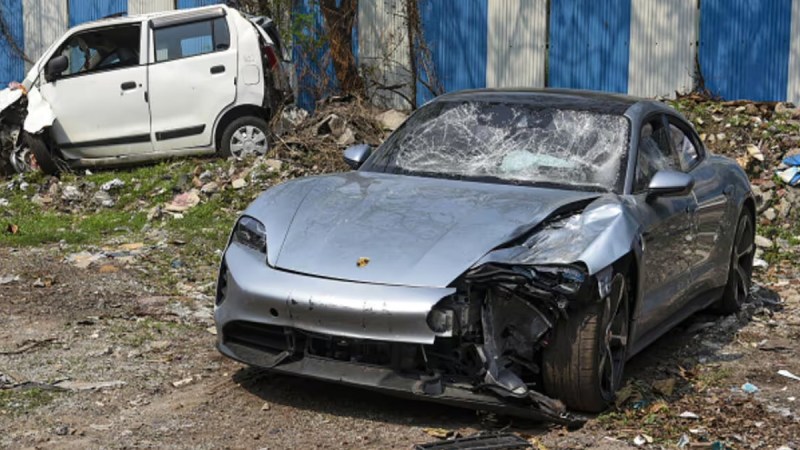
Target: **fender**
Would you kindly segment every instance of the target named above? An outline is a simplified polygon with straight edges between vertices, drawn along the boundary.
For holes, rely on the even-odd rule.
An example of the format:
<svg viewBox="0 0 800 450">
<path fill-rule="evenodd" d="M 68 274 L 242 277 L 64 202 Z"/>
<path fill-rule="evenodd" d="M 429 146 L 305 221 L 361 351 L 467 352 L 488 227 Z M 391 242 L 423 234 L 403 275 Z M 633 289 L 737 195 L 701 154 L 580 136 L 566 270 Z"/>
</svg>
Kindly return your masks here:
<svg viewBox="0 0 800 450">
<path fill-rule="evenodd" d="M 37 88 L 32 88 L 28 95 L 28 113 L 23 126 L 24 131 L 30 134 L 37 134 L 46 128 L 52 126 L 55 120 L 55 115 L 50 105 L 42 96 Z"/>
</svg>

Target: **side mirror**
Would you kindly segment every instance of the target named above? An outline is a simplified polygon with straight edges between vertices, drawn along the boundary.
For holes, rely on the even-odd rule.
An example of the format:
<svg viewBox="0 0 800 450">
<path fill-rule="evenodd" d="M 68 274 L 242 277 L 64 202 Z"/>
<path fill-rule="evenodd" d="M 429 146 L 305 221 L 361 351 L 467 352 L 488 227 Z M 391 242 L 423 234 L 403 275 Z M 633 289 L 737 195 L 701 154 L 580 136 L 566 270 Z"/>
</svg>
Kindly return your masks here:
<svg viewBox="0 0 800 450">
<path fill-rule="evenodd" d="M 69 66 L 69 62 L 67 57 L 63 55 L 60 55 L 53 58 L 47 63 L 45 71 L 45 77 L 48 82 L 56 80 Z"/>
<path fill-rule="evenodd" d="M 660 170 L 651 178 L 647 191 L 648 200 L 650 198 L 685 195 L 691 192 L 694 185 L 694 180 L 692 176 L 682 172 L 670 170 Z"/>
<path fill-rule="evenodd" d="M 372 149 L 368 144 L 359 144 L 348 147 L 344 152 L 344 160 L 346 164 L 354 170 L 359 168 L 367 159 L 370 156 Z"/>
</svg>

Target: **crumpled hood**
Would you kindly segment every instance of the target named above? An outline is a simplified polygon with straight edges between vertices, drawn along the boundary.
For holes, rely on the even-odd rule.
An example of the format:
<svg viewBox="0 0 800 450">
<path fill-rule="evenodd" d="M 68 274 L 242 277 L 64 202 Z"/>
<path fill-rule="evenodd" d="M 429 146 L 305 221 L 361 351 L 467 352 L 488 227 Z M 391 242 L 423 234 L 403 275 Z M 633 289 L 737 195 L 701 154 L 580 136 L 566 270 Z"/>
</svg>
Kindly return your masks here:
<svg viewBox="0 0 800 450">
<path fill-rule="evenodd" d="M 245 213 L 264 222 L 267 232 L 269 262 L 279 268 L 311 275 L 369 283 L 437 287 L 447 286 L 488 252 L 529 230 L 565 204 L 597 197 L 596 193 L 482 183 L 364 172 L 349 172 L 289 182 L 267 191 Z M 359 259 L 369 262 L 359 267 Z"/>
</svg>

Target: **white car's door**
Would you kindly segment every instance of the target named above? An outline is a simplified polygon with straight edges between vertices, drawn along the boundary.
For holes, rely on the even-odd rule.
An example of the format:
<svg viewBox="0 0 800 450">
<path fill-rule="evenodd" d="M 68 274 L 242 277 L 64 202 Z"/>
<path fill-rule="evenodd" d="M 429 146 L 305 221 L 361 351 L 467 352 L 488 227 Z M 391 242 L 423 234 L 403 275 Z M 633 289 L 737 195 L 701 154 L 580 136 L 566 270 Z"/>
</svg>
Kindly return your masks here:
<svg viewBox="0 0 800 450">
<path fill-rule="evenodd" d="M 235 29 L 222 8 L 214 8 L 152 19 L 150 25 L 151 33 L 149 57 L 152 62 L 149 66 L 150 100 L 153 140 L 156 151 L 164 151 L 197 147 L 212 147 L 213 126 L 219 114 L 236 100 L 237 51 Z"/>
<path fill-rule="evenodd" d="M 56 119 L 53 125 L 53 136 L 67 159 L 80 158 L 115 157 L 141 153 L 152 152 L 150 129 L 150 114 L 147 99 L 147 68 L 141 56 L 146 44 L 141 34 L 142 23 L 136 22 L 80 31 L 67 38 L 50 59 L 65 55 L 69 62 L 68 68 L 54 79 L 48 81 L 42 76 L 40 90 L 43 98 L 50 104 Z"/>
</svg>

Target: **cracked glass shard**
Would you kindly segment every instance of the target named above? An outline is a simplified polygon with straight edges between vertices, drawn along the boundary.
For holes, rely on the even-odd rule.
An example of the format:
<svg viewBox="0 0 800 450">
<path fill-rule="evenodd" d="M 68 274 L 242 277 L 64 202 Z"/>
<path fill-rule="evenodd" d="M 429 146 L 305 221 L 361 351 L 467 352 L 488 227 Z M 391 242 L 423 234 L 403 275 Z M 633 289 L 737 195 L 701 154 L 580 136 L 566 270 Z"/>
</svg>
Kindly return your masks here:
<svg viewBox="0 0 800 450">
<path fill-rule="evenodd" d="M 441 102 L 422 109 L 390 138 L 372 163 L 372 168 L 388 172 L 416 174 L 448 178 L 486 180 L 506 183 L 575 185 L 609 191 L 618 186 L 623 170 L 621 166 L 627 147 L 629 122 L 624 116 L 563 109 L 539 108 L 535 105 L 480 102 Z"/>
</svg>

